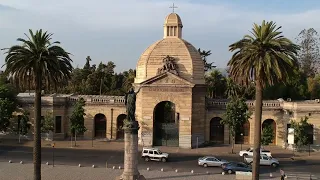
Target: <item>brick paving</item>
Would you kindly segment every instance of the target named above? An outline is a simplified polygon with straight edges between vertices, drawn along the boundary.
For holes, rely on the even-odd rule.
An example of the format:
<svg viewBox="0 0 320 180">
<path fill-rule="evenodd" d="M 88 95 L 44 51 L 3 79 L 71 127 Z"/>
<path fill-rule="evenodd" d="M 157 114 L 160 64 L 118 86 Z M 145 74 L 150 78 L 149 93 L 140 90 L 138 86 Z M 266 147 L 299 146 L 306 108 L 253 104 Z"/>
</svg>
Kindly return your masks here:
<svg viewBox="0 0 320 180">
<path fill-rule="evenodd" d="M 122 173 L 123 170 L 107 168 L 99 168 L 71 166 L 63 166 L 61 165 L 53 167 L 50 165 L 42 165 L 42 179 L 45 180 L 113 180 Z M 162 172 L 158 170 L 140 170 L 140 174 L 144 175 L 146 179 L 151 180 L 209 180 L 230 180 L 235 179 L 235 175 L 208 174 L 201 174 L 194 172 L 193 174 L 190 172 L 179 172 L 177 173 L 173 171 L 167 172 Z M 7 162 L 0 162 L 0 180 L 32 180 L 33 176 L 33 164 L 21 164 L 18 162 L 9 163 Z M 259 179 L 268 179 L 272 180 L 279 179 L 279 177 L 262 177 Z"/>
</svg>

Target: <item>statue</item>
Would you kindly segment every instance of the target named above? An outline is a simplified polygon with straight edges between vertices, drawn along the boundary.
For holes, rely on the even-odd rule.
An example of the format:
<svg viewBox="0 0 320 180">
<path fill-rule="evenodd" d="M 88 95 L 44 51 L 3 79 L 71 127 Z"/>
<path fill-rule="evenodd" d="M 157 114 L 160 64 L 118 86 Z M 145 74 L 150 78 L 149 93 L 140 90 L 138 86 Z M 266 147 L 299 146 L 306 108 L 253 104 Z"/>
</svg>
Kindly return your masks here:
<svg viewBox="0 0 320 180">
<path fill-rule="evenodd" d="M 127 115 L 127 119 L 129 122 L 133 122 L 137 120 L 135 119 L 136 103 L 136 96 L 140 90 L 142 88 L 140 87 L 136 93 L 132 87 L 125 96 L 125 102 Z"/>
<path fill-rule="evenodd" d="M 136 103 L 136 96 L 140 90 L 141 88 L 140 86 L 138 90 L 136 93 L 132 87 L 125 96 L 125 102 L 127 114 L 127 118 L 128 119 L 124 120 L 123 127 L 125 135 L 124 138 L 124 170 L 121 176 L 117 177 L 116 180 L 145 180 L 144 176 L 139 174 L 138 167 L 138 158 L 139 154 L 138 149 L 138 136 L 139 124 L 135 117 Z"/>
</svg>

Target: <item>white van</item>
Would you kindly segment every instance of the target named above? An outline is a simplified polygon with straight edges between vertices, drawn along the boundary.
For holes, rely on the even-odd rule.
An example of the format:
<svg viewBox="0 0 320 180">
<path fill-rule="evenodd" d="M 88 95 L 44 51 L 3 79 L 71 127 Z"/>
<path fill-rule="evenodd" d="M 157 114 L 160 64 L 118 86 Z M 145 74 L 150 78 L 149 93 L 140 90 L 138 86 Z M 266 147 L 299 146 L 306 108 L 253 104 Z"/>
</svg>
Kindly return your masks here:
<svg viewBox="0 0 320 180">
<path fill-rule="evenodd" d="M 168 159 L 169 154 L 167 153 L 162 153 L 159 149 L 155 148 L 143 148 L 141 157 L 144 158 L 145 161 L 151 161 L 149 160 L 158 161 L 166 162 Z"/>
</svg>

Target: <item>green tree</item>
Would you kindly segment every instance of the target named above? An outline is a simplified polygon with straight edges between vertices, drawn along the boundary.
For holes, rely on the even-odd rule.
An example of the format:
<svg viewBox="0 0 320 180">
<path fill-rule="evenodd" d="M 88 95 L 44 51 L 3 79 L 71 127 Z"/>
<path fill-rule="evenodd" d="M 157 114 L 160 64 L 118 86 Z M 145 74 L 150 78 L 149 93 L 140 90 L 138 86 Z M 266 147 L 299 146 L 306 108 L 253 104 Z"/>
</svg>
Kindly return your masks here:
<svg viewBox="0 0 320 180">
<path fill-rule="evenodd" d="M 213 62 L 209 63 L 207 61 L 207 57 L 211 55 L 211 50 L 207 51 L 203 50 L 202 51 L 199 47 L 198 51 L 204 63 L 204 70 L 205 72 L 212 69 L 213 68 L 217 67 L 213 65 Z"/>
<path fill-rule="evenodd" d="M 231 98 L 226 107 L 226 111 L 224 115 L 224 117 L 222 121 L 223 124 L 228 126 L 229 128 L 229 132 L 232 139 L 232 151 L 231 151 L 233 154 L 235 139 L 235 135 L 239 132 L 237 132 L 246 122 L 250 117 L 251 113 L 249 111 L 248 107 L 244 98 L 233 97 L 234 98 Z"/>
<path fill-rule="evenodd" d="M 123 88 L 124 92 L 128 92 L 132 86 L 133 82 L 134 84 L 134 79 L 136 75 L 136 70 L 130 69 L 127 71 L 123 72 L 124 78 L 123 84 Z"/>
<path fill-rule="evenodd" d="M 307 80 L 308 88 L 308 92 L 310 96 L 309 100 L 310 99 L 319 99 L 320 97 L 320 75 L 318 74 L 313 78 L 309 77 Z"/>
<path fill-rule="evenodd" d="M 54 128 L 54 122 L 53 113 L 48 111 L 42 120 L 41 125 L 41 132 L 43 133 L 47 133 L 47 134 L 51 132 L 49 131 L 53 132 Z M 53 141 L 53 136 L 52 139 Z"/>
<path fill-rule="evenodd" d="M 308 83 L 306 75 L 301 71 L 299 70 L 293 75 L 288 78 L 288 82 L 286 84 L 280 83 L 276 83 L 273 85 L 269 85 L 264 88 L 263 94 L 263 98 L 266 99 L 276 99 L 281 98 L 285 99 L 290 98 L 293 100 L 301 100 L 308 99 L 310 98 L 310 94 L 308 91 Z M 276 92 L 278 93 L 273 93 Z"/>
<path fill-rule="evenodd" d="M 84 125 L 84 117 L 86 114 L 84 109 L 85 105 L 85 100 L 82 98 L 81 98 L 75 103 L 73 111 L 70 118 L 70 130 L 72 135 L 74 135 L 75 139 L 75 147 L 76 145 L 76 140 L 77 134 L 79 134 L 84 133 L 87 129 Z"/>
<path fill-rule="evenodd" d="M 246 85 L 253 83 L 255 83 L 255 119 L 254 136 L 256 137 L 254 142 L 253 179 L 255 180 L 259 180 L 259 161 L 260 157 L 261 135 L 262 100 L 263 94 L 263 89 L 268 85 L 272 85 L 278 82 L 284 83 L 288 83 L 288 77 L 292 76 L 298 68 L 298 63 L 296 57 L 299 47 L 291 42 L 290 40 L 281 35 L 280 27 L 276 27 L 276 23 L 263 21 L 261 25 L 255 24 L 252 30 L 252 36 L 246 34 L 243 39 L 230 45 L 230 51 L 235 52 L 228 64 L 229 68 L 229 75 L 238 83 L 242 83 Z"/>
<path fill-rule="evenodd" d="M 319 69 L 320 61 L 319 36 L 317 32 L 314 28 L 310 28 L 308 29 L 303 29 L 299 34 L 297 38 L 297 44 L 301 47 L 299 51 L 298 52 L 298 59 L 301 67 L 304 73 L 308 77 L 314 77 L 317 73 Z"/>
<path fill-rule="evenodd" d="M 205 75 L 205 79 L 207 86 L 207 96 L 210 98 L 223 98 L 224 94 L 224 92 L 226 89 L 226 79 L 221 73 L 221 72 L 215 69 Z"/>
<path fill-rule="evenodd" d="M 269 145 L 271 142 L 272 144 L 272 142 L 274 138 L 274 133 L 272 128 L 271 125 L 267 124 L 269 125 L 267 125 L 262 129 L 262 133 L 261 140 L 262 145 Z"/>
<path fill-rule="evenodd" d="M 10 85 L 6 79 L 6 76 L 4 75 L 0 75 L 0 132 L 3 131 L 7 131 L 7 130 L 10 125 L 10 121 L 13 116 L 13 112 L 16 110 L 17 104 L 16 97 L 16 93 L 12 86 Z"/>
<path fill-rule="evenodd" d="M 24 111 L 22 115 L 20 117 L 20 134 L 22 135 L 26 135 L 29 131 L 31 126 L 30 119 L 29 120 L 30 113 L 28 111 Z"/>
<path fill-rule="evenodd" d="M 92 61 L 90 57 L 91 56 L 87 56 L 85 66 L 84 64 L 83 70 L 90 70 L 91 67 L 90 62 L 91 61 Z"/>
<path fill-rule="evenodd" d="M 232 78 L 227 78 L 227 87 L 225 93 L 225 94 L 227 97 L 228 98 L 237 98 L 235 97 L 243 98 L 245 95 L 245 89 L 244 87 L 240 85 L 235 83 Z"/>
<path fill-rule="evenodd" d="M 5 59 L 6 74 L 10 75 L 15 83 L 22 87 L 30 87 L 30 82 L 35 88 L 35 103 L 34 107 L 35 111 L 34 134 L 34 148 L 33 152 L 34 174 L 34 180 L 41 180 L 41 136 L 40 132 L 41 114 L 41 92 L 44 87 L 52 85 L 57 86 L 69 79 L 73 68 L 71 64 L 72 61 L 68 53 L 63 48 L 59 46 L 60 42 L 51 42 L 53 34 L 44 32 L 40 29 L 34 33 L 32 30 L 29 30 L 30 36 L 26 35 L 27 39 L 17 38 L 18 42 L 23 44 L 13 46 L 5 49 L 7 55 Z"/>
<path fill-rule="evenodd" d="M 18 122 L 19 126 L 18 124 L 19 138 L 19 144 L 20 142 L 20 137 L 21 135 L 25 135 L 29 132 L 31 125 L 30 121 L 29 120 L 30 113 L 27 111 L 23 111 L 22 115 L 19 115 L 18 118 Z"/>
<path fill-rule="evenodd" d="M 7 130 L 10 125 L 10 121 L 13 116 L 12 113 L 15 111 L 16 107 L 15 103 L 11 100 L 7 98 L 0 98 L 0 131 L 7 131 Z"/>
<path fill-rule="evenodd" d="M 310 127 L 313 125 L 308 123 L 308 118 L 306 115 L 305 117 L 301 117 L 300 122 L 292 121 L 291 122 L 291 126 L 294 130 L 294 142 L 297 148 L 300 149 L 301 147 L 309 144 L 308 137 Z"/>
</svg>

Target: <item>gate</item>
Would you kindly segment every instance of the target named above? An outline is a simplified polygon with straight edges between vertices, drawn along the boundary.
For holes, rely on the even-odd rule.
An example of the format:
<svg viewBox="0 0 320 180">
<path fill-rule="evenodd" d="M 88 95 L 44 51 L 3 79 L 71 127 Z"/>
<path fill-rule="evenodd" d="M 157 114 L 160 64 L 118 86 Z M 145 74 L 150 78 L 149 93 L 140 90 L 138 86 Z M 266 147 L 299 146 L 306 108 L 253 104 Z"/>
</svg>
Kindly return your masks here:
<svg viewBox="0 0 320 180">
<path fill-rule="evenodd" d="M 173 123 L 155 123 L 154 126 L 154 136 L 153 145 L 156 146 L 169 146 L 178 147 L 179 145 L 179 124 Z"/>
</svg>

